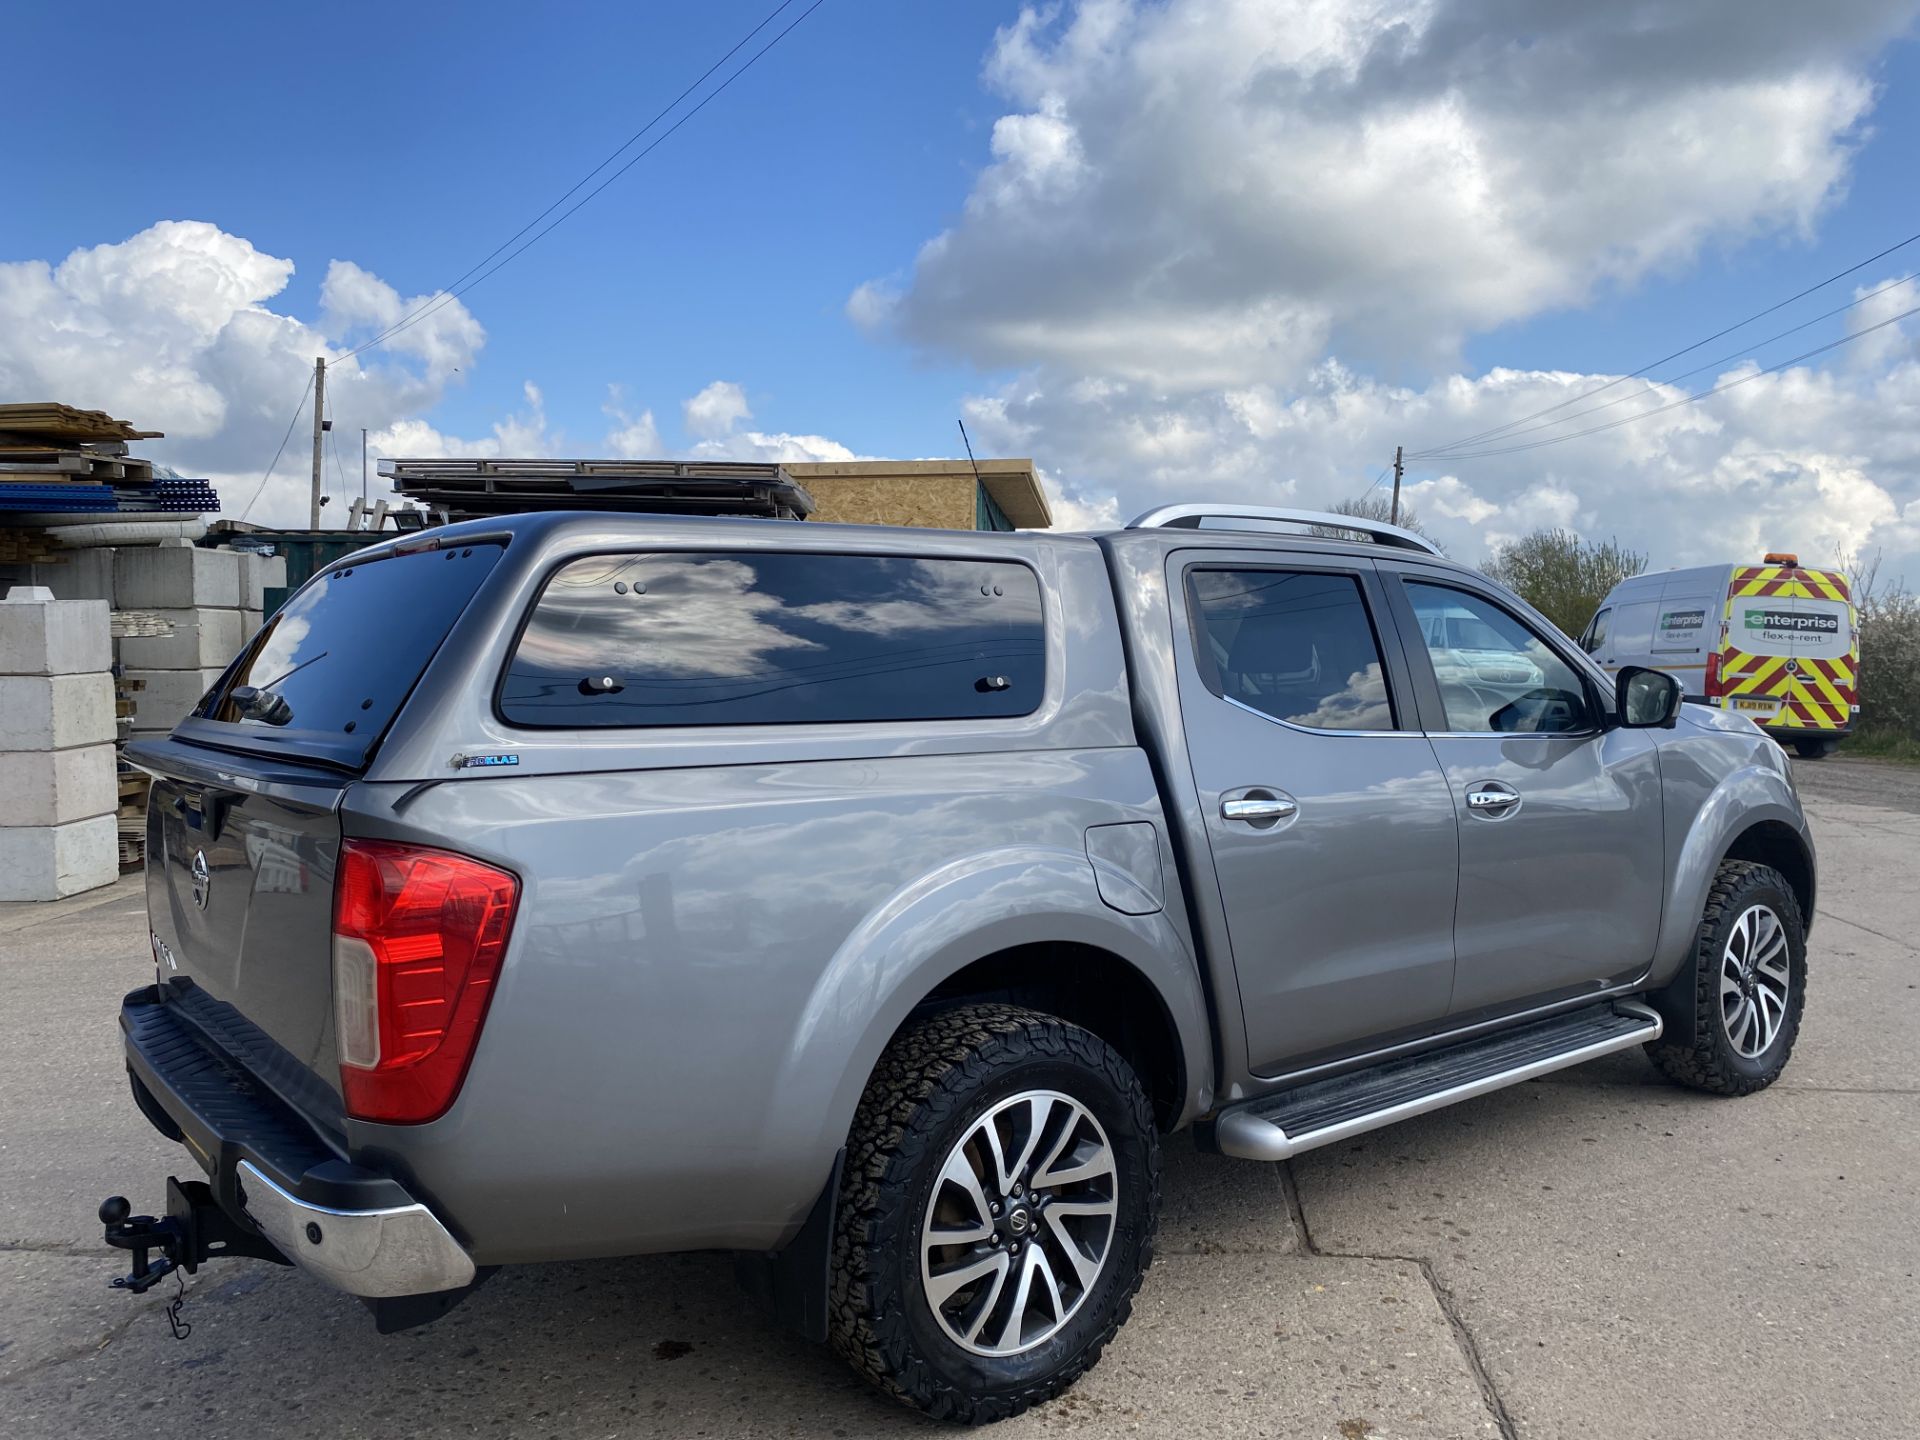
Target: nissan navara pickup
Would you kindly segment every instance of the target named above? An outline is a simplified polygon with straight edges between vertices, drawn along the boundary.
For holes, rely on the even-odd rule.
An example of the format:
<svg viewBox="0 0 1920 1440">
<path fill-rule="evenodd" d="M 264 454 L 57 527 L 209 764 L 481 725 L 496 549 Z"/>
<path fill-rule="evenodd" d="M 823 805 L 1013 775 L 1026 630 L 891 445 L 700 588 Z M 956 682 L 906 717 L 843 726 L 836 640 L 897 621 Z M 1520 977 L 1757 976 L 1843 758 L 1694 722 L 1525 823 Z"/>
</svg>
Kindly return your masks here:
<svg viewBox="0 0 1920 1440">
<path fill-rule="evenodd" d="M 721 1249 L 780 1320 L 831 1345 L 882 1391 L 944 1419 L 993 1421 L 1055 1395 L 1090 1366 L 1125 1319 L 1154 1247 L 1160 1137 L 1187 1126 L 1219 1153 L 1267 1163 L 1630 1046 L 1679 1084 L 1730 1097 L 1766 1087 L 1787 1063 L 1802 1015 L 1815 854 L 1782 750 L 1740 714 L 1685 703 L 1673 678 L 1641 667 L 1610 675 L 1518 598 L 1403 529 L 1308 512 L 1177 505 L 1109 534 L 981 533 L 576 513 L 457 523 L 358 551 L 304 584 L 171 735 L 126 748 L 151 783 L 147 885 L 154 976 L 120 1010 L 134 1102 L 191 1159 L 156 1216 L 109 1198 L 105 1238 L 132 1258 L 126 1289 L 236 1254 L 291 1264 L 369 1304 L 382 1331 L 432 1320 L 503 1264 Z"/>
</svg>

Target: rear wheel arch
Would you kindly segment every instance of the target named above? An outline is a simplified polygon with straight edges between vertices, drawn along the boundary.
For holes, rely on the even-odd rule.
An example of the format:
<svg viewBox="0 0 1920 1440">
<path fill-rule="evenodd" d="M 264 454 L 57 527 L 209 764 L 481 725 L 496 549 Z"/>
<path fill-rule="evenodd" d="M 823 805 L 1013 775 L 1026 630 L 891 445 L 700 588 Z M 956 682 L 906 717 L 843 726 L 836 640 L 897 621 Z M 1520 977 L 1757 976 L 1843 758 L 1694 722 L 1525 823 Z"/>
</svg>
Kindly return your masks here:
<svg viewBox="0 0 1920 1440">
<path fill-rule="evenodd" d="M 1052 1015 L 1094 1033 L 1121 1054 L 1133 1068 L 1150 1098 L 1159 1129 L 1170 1132 L 1180 1120 L 1187 1103 L 1189 1078 L 1180 1031 L 1164 998 L 1148 976 L 1121 955 L 1087 943 L 1047 942 L 1014 946 L 982 956 L 942 980 L 914 1008 L 895 1034 L 902 1033 L 935 1012 L 968 1004 L 998 1002 Z"/>
</svg>

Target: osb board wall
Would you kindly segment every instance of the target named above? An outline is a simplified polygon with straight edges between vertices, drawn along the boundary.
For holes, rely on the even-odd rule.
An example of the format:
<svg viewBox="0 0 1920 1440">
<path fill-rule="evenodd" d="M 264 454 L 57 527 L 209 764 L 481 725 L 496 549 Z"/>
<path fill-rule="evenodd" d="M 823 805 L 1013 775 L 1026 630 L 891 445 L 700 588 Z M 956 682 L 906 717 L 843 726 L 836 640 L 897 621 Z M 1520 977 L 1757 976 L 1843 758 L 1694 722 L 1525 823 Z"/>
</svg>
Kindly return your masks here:
<svg viewBox="0 0 1920 1440">
<path fill-rule="evenodd" d="M 802 481 L 818 506 L 811 520 L 823 522 L 896 525 L 924 528 L 975 529 L 976 516 L 976 483 L 971 476 L 817 477 Z"/>
</svg>

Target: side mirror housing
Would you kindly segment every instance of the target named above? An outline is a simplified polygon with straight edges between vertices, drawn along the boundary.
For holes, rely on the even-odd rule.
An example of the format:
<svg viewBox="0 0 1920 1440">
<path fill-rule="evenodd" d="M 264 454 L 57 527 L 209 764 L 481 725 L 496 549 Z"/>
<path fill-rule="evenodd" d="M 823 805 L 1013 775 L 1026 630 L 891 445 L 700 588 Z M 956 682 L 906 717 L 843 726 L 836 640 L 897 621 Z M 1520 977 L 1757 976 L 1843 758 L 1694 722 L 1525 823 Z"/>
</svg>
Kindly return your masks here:
<svg viewBox="0 0 1920 1440">
<path fill-rule="evenodd" d="M 1683 699 L 1683 688 L 1676 678 L 1664 672 L 1637 666 L 1625 666 L 1616 676 L 1616 704 L 1619 723 L 1623 728 L 1671 728 L 1675 725 Z"/>
</svg>

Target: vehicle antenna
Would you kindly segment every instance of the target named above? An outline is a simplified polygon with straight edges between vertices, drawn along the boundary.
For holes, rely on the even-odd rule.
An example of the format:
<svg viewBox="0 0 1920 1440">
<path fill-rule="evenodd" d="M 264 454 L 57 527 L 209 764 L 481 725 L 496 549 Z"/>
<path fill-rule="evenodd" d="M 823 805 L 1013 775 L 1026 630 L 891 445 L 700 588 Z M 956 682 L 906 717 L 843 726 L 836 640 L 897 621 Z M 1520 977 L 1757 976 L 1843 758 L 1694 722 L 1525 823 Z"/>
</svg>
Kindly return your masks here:
<svg viewBox="0 0 1920 1440">
<path fill-rule="evenodd" d="M 964 424 L 964 420 L 957 418 L 957 422 L 977 484 L 982 483 L 977 463 Z"/>
</svg>

